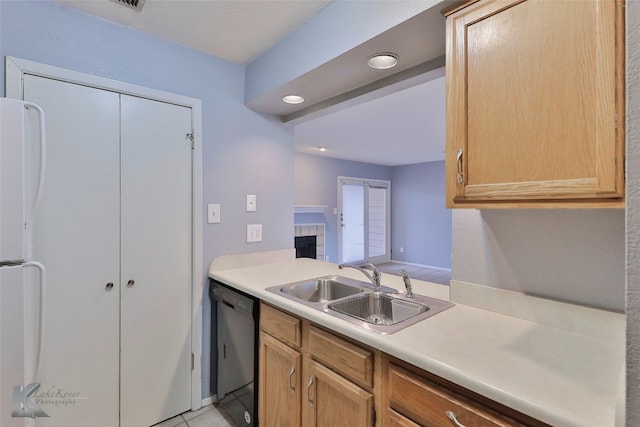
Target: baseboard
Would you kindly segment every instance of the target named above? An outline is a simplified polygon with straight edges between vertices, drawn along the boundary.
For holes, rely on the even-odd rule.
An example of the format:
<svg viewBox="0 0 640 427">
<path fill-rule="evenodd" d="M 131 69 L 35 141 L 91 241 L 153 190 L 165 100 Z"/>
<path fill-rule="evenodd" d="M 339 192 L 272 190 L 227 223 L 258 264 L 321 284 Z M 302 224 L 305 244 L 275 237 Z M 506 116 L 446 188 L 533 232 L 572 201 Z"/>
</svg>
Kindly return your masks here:
<svg viewBox="0 0 640 427">
<path fill-rule="evenodd" d="M 392 259 L 390 262 L 406 265 L 414 266 L 433 269 L 438 270 L 451 272 L 451 268 L 446 268 L 435 266 L 421 264 L 395 260 Z"/>
<path fill-rule="evenodd" d="M 217 396 L 215 394 L 203 399 L 202 400 L 202 407 L 210 405 L 218 401 Z"/>
</svg>

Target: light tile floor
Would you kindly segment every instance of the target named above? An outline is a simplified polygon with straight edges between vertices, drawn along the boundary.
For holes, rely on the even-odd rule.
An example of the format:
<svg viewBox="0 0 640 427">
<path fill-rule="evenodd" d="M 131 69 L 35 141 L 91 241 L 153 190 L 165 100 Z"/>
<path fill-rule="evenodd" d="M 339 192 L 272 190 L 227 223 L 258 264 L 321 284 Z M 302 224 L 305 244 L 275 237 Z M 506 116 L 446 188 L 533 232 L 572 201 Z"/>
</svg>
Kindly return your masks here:
<svg viewBox="0 0 640 427">
<path fill-rule="evenodd" d="M 378 264 L 377 266 L 380 272 L 398 275 L 400 270 L 403 269 L 408 273 L 409 277 L 413 279 L 426 281 L 445 285 L 449 285 L 451 278 L 451 272 L 447 270 L 442 270 L 405 264 L 394 262 L 390 262 L 388 263 Z"/>
<path fill-rule="evenodd" d="M 229 417 L 222 408 L 215 404 L 211 404 L 204 407 L 197 411 L 189 411 L 155 425 L 152 427 L 236 427 L 236 425 Z"/>
</svg>

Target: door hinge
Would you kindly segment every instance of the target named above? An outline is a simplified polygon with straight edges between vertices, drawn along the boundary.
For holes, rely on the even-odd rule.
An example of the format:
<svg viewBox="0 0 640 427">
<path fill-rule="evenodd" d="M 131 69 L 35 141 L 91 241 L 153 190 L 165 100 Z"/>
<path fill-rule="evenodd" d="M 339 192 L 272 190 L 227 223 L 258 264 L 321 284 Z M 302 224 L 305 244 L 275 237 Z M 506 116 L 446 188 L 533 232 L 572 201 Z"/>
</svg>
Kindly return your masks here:
<svg viewBox="0 0 640 427">
<path fill-rule="evenodd" d="M 191 149 L 194 149 L 194 134 L 192 133 L 187 133 L 185 137 L 191 141 Z"/>
<path fill-rule="evenodd" d="M 376 412 L 375 408 L 372 408 L 371 415 L 372 422 L 372 426 L 376 427 L 376 420 L 377 422 L 376 416 Z"/>
<path fill-rule="evenodd" d="M 195 358 L 193 353 L 191 353 L 191 369 L 193 372 L 195 365 Z"/>
</svg>

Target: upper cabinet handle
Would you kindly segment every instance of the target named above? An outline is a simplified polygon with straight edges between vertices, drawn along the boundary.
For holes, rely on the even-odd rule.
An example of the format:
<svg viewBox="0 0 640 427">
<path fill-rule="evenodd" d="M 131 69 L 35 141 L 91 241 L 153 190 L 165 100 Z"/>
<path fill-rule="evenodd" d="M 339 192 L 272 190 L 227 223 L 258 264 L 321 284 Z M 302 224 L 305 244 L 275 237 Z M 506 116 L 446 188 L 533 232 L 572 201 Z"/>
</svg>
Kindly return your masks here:
<svg viewBox="0 0 640 427">
<path fill-rule="evenodd" d="M 454 424 L 457 427 L 465 427 L 463 424 L 458 421 L 455 415 L 452 411 L 446 411 L 445 414 Z"/>
<path fill-rule="evenodd" d="M 464 181 L 462 169 L 462 159 L 463 151 L 461 147 L 457 152 L 457 158 L 456 156 L 457 164 L 457 180 L 458 184 L 462 184 Z"/>
</svg>

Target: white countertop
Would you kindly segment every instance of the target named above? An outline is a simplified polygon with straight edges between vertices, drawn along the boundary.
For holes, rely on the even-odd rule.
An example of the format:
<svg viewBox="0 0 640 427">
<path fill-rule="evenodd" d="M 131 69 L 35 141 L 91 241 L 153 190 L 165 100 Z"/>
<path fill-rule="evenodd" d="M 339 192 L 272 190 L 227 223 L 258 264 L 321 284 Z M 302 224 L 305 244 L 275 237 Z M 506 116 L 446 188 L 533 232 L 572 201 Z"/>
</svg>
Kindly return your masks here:
<svg viewBox="0 0 640 427">
<path fill-rule="evenodd" d="M 384 335 L 361 328 L 343 320 L 265 290 L 269 287 L 332 274 L 363 280 L 365 276 L 352 269 L 339 270 L 336 264 L 306 259 L 288 261 L 216 271 L 212 268 L 209 275 L 213 278 L 290 312 L 364 343 L 546 423 L 560 427 L 614 427 L 619 380 L 624 363 L 624 343 L 617 339 L 570 331 L 461 304 L 393 334 Z M 449 300 L 449 287 L 431 283 L 413 280 L 413 292 L 441 299 Z M 382 284 L 403 290 L 401 277 L 383 274 Z"/>
</svg>

